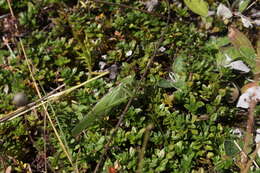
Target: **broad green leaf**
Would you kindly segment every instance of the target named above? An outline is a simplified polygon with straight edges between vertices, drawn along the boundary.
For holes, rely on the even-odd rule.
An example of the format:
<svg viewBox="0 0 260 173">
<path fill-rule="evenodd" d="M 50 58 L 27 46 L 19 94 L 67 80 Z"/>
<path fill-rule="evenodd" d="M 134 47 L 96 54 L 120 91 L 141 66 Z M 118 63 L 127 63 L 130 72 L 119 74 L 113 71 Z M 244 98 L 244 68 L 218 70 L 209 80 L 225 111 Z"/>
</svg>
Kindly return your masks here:
<svg viewBox="0 0 260 173">
<path fill-rule="evenodd" d="M 190 94 L 189 104 L 184 104 L 184 107 L 192 113 L 196 114 L 196 111 L 201 107 L 205 105 L 202 101 L 197 101 L 194 95 Z"/>
<path fill-rule="evenodd" d="M 174 86 L 173 82 L 162 78 L 162 79 L 159 80 L 158 85 L 159 87 L 164 88 L 174 88 Z"/>
<path fill-rule="evenodd" d="M 185 4 L 187 5 L 189 9 L 195 13 L 204 17 L 208 16 L 208 3 L 203 0 L 184 0 Z"/>
<path fill-rule="evenodd" d="M 256 54 L 254 49 L 249 39 L 241 32 L 235 28 L 234 27 L 230 27 L 228 36 L 230 41 L 234 47 L 235 47 L 242 57 L 246 58 L 246 60 L 245 62 L 249 64 L 254 70 L 255 66 L 255 62 Z"/>
<path fill-rule="evenodd" d="M 241 0 L 239 3 L 239 12 L 241 12 L 241 13 L 247 8 L 249 3 L 250 3 L 250 0 Z"/>
<path fill-rule="evenodd" d="M 230 42 L 228 38 L 229 37 L 218 37 L 213 40 L 212 39 L 212 43 L 217 47 L 215 48 L 219 48 L 218 49 L 229 44 Z"/>
<path fill-rule="evenodd" d="M 134 79 L 133 75 L 128 77 L 122 80 L 122 83 L 118 86 L 114 88 L 98 102 L 88 114 L 74 127 L 72 131 L 72 135 L 75 136 L 77 135 L 85 129 L 97 123 L 107 114 L 111 111 L 110 110 L 116 106 L 120 105 L 122 103 L 127 101 L 133 94 L 132 90 L 134 89 L 132 87 Z"/>
<path fill-rule="evenodd" d="M 250 65 L 253 70 L 255 67 L 256 58 L 256 54 L 255 54 L 254 50 L 246 47 L 241 47 L 239 50 L 239 52 L 242 56 L 246 58 L 244 61 Z"/>
<path fill-rule="evenodd" d="M 232 46 L 227 46 L 222 48 L 221 49 L 221 53 L 222 51 L 224 55 L 225 54 L 229 55 L 230 59 L 231 57 L 233 61 L 234 60 L 242 56 L 241 55 L 240 53 L 237 49 Z"/>
<path fill-rule="evenodd" d="M 225 151 L 228 156 L 232 157 L 239 153 L 239 150 L 235 144 L 234 141 L 230 140 L 226 140 L 224 143 L 224 145 Z"/>
<path fill-rule="evenodd" d="M 162 78 L 162 79 L 159 80 L 158 85 L 159 87 L 164 88 L 171 88 L 180 89 L 184 89 L 188 86 L 186 86 L 186 82 L 182 79 L 177 79 L 176 81 L 172 81 L 168 80 Z"/>
<path fill-rule="evenodd" d="M 172 66 L 172 71 L 175 73 L 180 74 L 184 72 L 186 72 L 186 63 L 184 61 L 184 57 L 182 56 L 178 56 L 175 60 Z"/>
<path fill-rule="evenodd" d="M 229 33 L 228 35 L 230 42 L 231 40 L 232 45 L 238 49 L 243 48 L 241 47 L 248 48 L 251 52 L 255 52 L 253 47 L 249 39 L 241 32 L 235 28 L 234 27 L 230 27 L 229 29 Z"/>
</svg>

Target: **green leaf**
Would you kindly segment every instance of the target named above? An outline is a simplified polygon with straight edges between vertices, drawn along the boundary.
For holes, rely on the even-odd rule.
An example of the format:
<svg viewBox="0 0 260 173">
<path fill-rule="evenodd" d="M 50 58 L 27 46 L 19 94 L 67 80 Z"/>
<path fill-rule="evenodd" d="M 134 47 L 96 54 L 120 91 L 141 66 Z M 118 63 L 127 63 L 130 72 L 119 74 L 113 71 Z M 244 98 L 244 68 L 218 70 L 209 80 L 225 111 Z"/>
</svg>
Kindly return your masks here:
<svg viewBox="0 0 260 173">
<path fill-rule="evenodd" d="M 67 58 L 62 56 L 60 56 L 55 60 L 55 64 L 59 66 L 62 66 L 70 62 L 70 59 Z"/>
<path fill-rule="evenodd" d="M 229 44 L 230 42 L 228 38 L 229 37 L 216 37 L 218 38 L 214 38 L 212 41 L 213 45 L 217 47 L 215 48 L 219 48 L 218 49 Z"/>
<path fill-rule="evenodd" d="M 158 81 L 158 86 L 162 88 L 174 88 L 175 87 L 172 81 L 169 81 L 165 79 L 160 79 L 159 83 Z"/>
<path fill-rule="evenodd" d="M 226 140 L 224 143 L 224 145 L 225 151 L 228 156 L 232 157 L 240 152 L 239 151 L 239 150 L 235 144 L 234 141 L 230 140 Z"/>
<path fill-rule="evenodd" d="M 184 107 L 192 113 L 196 113 L 197 110 L 201 107 L 205 105 L 202 101 L 197 101 L 195 97 L 195 95 L 194 97 L 191 93 L 190 95 L 189 104 L 185 104 Z"/>
<path fill-rule="evenodd" d="M 246 60 L 245 62 L 249 64 L 254 70 L 255 66 L 255 63 L 256 53 L 253 46 L 252 45 L 249 39 L 241 32 L 237 29 L 233 27 L 230 27 L 229 29 L 229 33 L 228 35 L 229 39 L 232 44 L 238 51 L 242 57 L 246 58 Z"/>
<path fill-rule="evenodd" d="M 208 16 L 208 3 L 203 0 L 184 0 L 185 4 L 187 5 L 189 9 L 195 13 L 204 17 Z"/>
<path fill-rule="evenodd" d="M 250 3 L 250 0 L 241 0 L 239 3 L 239 12 L 241 12 L 241 13 L 247 8 L 249 3 Z"/>
<path fill-rule="evenodd" d="M 74 127 L 72 131 L 72 135 L 75 136 L 77 135 L 85 129 L 95 124 L 105 116 L 111 109 L 120 104 L 127 101 L 133 95 L 132 91 L 132 87 L 134 79 L 133 75 L 128 77 L 122 80 L 122 83 L 118 86 L 114 88 L 97 103 L 94 107 L 78 124 Z"/>
<path fill-rule="evenodd" d="M 186 72 L 186 64 L 184 60 L 184 56 L 178 56 L 175 60 L 172 66 L 172 71 L 175 73 L 179 74 L 185 72 Z"/>
</svg>

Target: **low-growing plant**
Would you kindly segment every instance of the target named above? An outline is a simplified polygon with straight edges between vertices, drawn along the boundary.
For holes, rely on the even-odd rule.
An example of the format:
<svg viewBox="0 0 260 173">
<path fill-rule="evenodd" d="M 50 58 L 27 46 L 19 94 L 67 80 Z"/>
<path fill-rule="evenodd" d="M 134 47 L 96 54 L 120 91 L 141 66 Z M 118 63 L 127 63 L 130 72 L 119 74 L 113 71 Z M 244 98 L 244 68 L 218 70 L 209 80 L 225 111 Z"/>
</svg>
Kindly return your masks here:
<svg viewBox="0 0 260 173">
<path fill-rule="evenodd" d="M 247 169 L 239 164 L 241 157 L 236 153 L 241 152 L 233 141 L 238 141 L 238 146 L 244 144 L 248 155 L 253 149 L 253 139 L 248 139 L 246 143 L 231 132 L 235 126 L 242 126 L 246 119 L 238 115 L 242 112 L 236 105 L 242 87 L 247 83 L 247 79 L 255 76 L 259 73 L 258 65 L 259 51 L 243 33 L 236 28 L 237 22 L 229 28 L 219 16 L 208 16 L 209 9 L 217 11 L 220 2 L 187 0 L 183 1 L 164 1 L 146 5 L 147 2 L 123 0 L 115 1 L 63 1 L 12 1 L 11 6 L 16 16 L 18 35 L 14 34 L 0 18 L 1 26 L 6 28 L 0 35 L 6 39 L 1 45 L 0 100 L 1 119 L 16 108 L 11 101 L 15 93 L 23 91 L 32 102 L 38 99 L 35 84 L 39 85 L 42 93 L 49 93 L 59 86 L 66 84 L 65 88 L 57 91 L 44 100 L 48 105 L 47 110 L 37 107 L 23 115 L 0 124 L 0 170 L 7 170 L 10 165 L 12 171 L 55 172 L 187 172 L 237 172 Z M 6 14 L 10 8 L 6 2 L 0 0 L 1 7 Z M 25 59 L 20 40 L 25 46 L 25 52 L 30 61 Z M 250 5 L 235 6 L 242 12 Z M 10 17 L 4 19 L 12 25 Z M 51 116 L 46 118 L 46 110 Z M 238 91 L 237 96 L 231 91 Z M 257 106 L 255 112 L 260 112 Z M 252 160 L 248 159 L 247 166 Z M 195 7 L 198 2 L 202 4 Z M 54 130 L 53 125 L 59 130 Z"/>
</svg>

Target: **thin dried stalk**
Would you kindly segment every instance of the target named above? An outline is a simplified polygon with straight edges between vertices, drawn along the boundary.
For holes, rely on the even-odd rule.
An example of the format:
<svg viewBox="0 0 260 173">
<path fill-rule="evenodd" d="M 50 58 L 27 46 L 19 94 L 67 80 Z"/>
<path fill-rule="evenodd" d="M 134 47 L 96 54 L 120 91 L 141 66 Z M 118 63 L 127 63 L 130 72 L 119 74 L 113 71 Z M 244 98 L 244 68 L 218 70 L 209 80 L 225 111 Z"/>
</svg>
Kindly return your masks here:
<svg viewBox="0 0 260 173">
<path fill-rule="evenodd" d="M 249 144 L 251 143 L 253 138 L 254 122 L 254 110 L 256 106 L 257 102 L 256 101 L 252 99 L 251 103 L 250 104 L 248 117 L 247 126 L 246 134 L 244 138 L 244 144 L 243 151 L 245 154 L 247 154 L 250 148 L 249 149 Z M 241 164 L 246 166 L 241 169 L 241 173 L 247 173 L 248 171 L 248 159 L 247 155 L 242 154 L 244 155 L 241 156 Z"/>
<path fill-rule="evenodd" d="M 144 139 L 143 141 L 143 145 L 141 150 L 139 154 L 139 157 L 138 168 L 136 172 L 137 173 L 142 173 L 143 163 L 145 152 L 149 138 L 151 129 L 153 128 L 153 124 L 151 124 L 147 126 Z"/>
<path fill-rule="evenodd" d="M 44 109 L 44 112 L 50 122 L 56 136 L 61 146 L 69 161 L 72 166 L 74 167 L 74 165 L 72 161 L 72 158 L 67 150 L 67 149 L 63 143 L 55 127 L 44 103 L 42 105 Z M 40 99 L 42 98 L 42 96 L 40 92 L 39 88 L 35 79 L 33 75 L 33 74 L 28 58 L 22 41 L 20 37 L 19 40 L 19 42 L 22 49 L 22 51 L 24 55 L 28 69 L 29 69 L 30 75 L 33 81 L 34 86 Z M 13 18 L 15 18 L 11 5 L 10 0 L 7 0 L 10 12 Z M 45 171 L 47 171 L 47 159 L 45 155 Z M 18 32 L 18 27 L 16 23 L 15 26 L 15 27 Z M 79 172 L 77 169 L 74 171 Z M 45 127 L 44 128 L 45 130 Z M 45 152 L 46 154 L 46 151 Z"/>
</svg>

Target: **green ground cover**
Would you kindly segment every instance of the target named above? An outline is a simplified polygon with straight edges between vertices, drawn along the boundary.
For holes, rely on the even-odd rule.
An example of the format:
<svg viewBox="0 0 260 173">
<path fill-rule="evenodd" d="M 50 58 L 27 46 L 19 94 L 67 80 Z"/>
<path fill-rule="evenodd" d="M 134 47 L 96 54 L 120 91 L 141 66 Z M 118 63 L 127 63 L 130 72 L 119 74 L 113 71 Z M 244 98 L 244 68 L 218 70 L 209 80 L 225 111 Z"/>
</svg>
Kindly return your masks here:
<svg viewBox="0 0 260 173">
<path fill-rule="evenodd" d="M 259 109 L 257 105 L 242 109 L 236 106 L 243 87 L 253 79 L 258 83 L 259 33 L 259 27 L 253 21 L 257 19 L 253 16 L 259 8 L 259 1 L 240 1 L 232 2 L 225 0 L 219 1 L 207 0 L 162 1 L 100 0 L 79 1 L 59 0 L 32 0 L 12 1 L 0 0 L 0 34 L 2 41 L 0 45 L 0 126 L 0 170 L 16 172 L 129 172 L 199 172 L 249 172 L 247 166 L 252 168 L 250 172 L 256 172 L 259 161 L 254 155 L 256 144 L 253 139 L 254 135 L 245 127 L 258 128 L 248 121 L 252 112 L 256 112 L 254 118 L 258 118 Z M 34 104 L 19 108 L 12 103 L 16 93 L 24 92 L 32 103 L 64 84 L 65 86 Z M 221 2 L 234 13 L 232 17 L 223 16 L 219 9 Z M 250 138 L 240 138 L 231 131 L 238 127 Z M 245 67 L 239 63 L 239 70 L 229 64 L 241 59 L 250 71 L 245 73 Z M 246 154 L 255 160 L 255 164 L 241 154 L 234 141 L 238 143 Z M 32 106 L 32 110 L 12 119 L 3 118 L 17 114 L 17 110 L 29 110 Z M 242 16 L 251 18 L 252 26 L 247 28 Z"/>
</svg>

